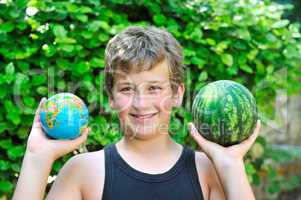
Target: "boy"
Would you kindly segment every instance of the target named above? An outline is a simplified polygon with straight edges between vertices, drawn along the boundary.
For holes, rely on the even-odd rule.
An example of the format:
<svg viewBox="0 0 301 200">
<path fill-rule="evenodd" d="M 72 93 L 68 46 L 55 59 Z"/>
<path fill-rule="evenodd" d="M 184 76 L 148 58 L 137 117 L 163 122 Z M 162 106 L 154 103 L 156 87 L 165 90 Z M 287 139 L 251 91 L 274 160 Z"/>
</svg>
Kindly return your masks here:
<svg viewBox="0 0 301 200">
<path fill-rule="evenodd" d="M 64 200 L 69 199 L 75 200 L 80 199 L 90 200 L 103 199 L 107 200 L 124 199 L 157 199 L 172 200 L 176 199 L 213 200 L 227 199 L 232 200 L 242 200 L 255 199 L 244 170 L 243 157 L 255 140 L 258 134 L 260 124 L 258 123 L 254 134 L 241 144 L 225 148 L 204 139 L 196 130 L 192 122 L 189 126 L 191 135 L 200 146 L 204 153 L 196 152 L 173 141 L 168 132 L 171 111 L 173 107 L 181 106 L 185 89 L 183 83 L 182 48 L 173 36 L 164 30 L 153 27 L 130 27 L 111 39 L 106 48 L 105 86 L 110 100 L 110 106 L 118 112 L 119 119 L 123 134 L 122 139 L 115 144 L 109 145 L 103 150 L 76 155 L 69 160 L 60 171 L 46 199 Z M 20 175 L 13 199 L 26 199 L 37 200 L 43 198 L 47 181 L 53 162 L 58 158 L 72 151 L 85 141 L 89 131 L 88 127 L 79 138 L 69 141 L 50 140 L 42 132 L 39 119 L 39 108 L 38 108 L 28 141 Z"/>
</svg>

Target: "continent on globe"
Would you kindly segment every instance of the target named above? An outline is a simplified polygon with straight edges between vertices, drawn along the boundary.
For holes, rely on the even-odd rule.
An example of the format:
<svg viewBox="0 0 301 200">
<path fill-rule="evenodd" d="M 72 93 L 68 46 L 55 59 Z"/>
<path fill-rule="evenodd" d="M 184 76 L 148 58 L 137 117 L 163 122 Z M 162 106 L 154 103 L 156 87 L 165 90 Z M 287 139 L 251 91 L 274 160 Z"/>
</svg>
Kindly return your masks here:
<svg viewBox="0 0 301 200">
<path fill-rule="evenodd" d="M 41 107 L 40 116 L 42 128 L 48 137 L 55 139 L 73 139 L 79 136 L 88 123 L 89 114 L 88 109 L 83 100 L 82 100 L 77 96 L 71 93 L 59 93 L 51 97 L 46 100 Z"/>
<path fill-rule="evenodd" d="M 202 136 L 211 141 L 219 144 L 223 146 L 228 146 L 239 143 L 249 137 L 253 132 L 258 118 L 256 102 L 254 97 L 248 89 L 242 85 L 236 82 L 228 80 L 220 80 L 208 84 L 200 89 L 193 101 L 192 112 L 193 121 L 197 129 Z"/>
</svg>

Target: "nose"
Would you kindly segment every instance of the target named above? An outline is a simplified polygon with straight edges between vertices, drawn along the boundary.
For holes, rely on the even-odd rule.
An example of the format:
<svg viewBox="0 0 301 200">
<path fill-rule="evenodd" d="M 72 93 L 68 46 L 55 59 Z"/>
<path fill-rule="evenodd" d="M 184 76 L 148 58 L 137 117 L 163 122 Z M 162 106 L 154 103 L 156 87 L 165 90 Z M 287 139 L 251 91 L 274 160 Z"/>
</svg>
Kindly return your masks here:
<svg viewBox="0 0 301 200">
<path fill-rule="evenodd" d="M 149 99 L 148 95 L 146 95 L 142 93 L 136 93 L 133 97 L 132 106 L 135 108 L 140 110 L 148 107 L 149 103 Z"/>
</svg>

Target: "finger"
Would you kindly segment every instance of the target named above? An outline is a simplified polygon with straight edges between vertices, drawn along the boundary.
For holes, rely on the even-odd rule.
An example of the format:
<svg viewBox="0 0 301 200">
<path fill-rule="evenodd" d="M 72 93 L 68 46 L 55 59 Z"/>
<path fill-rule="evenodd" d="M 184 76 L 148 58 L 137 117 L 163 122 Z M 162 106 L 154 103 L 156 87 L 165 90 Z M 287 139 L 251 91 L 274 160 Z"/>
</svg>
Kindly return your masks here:
<svg viewBox="0 0 301 200">
<path fill-rule="evenodd" d="M 39 116 L 41 108 L 41 107 L 45 101 L 46 99 L 47 98 L 43 97 L 40 102 L 37 108 L 35 113 L 34 122 L 39 122 L 40 120 L 40 116 L 39 118 L 40 114 Z"/>
<path fill-rule="evenodd" d="M 206 152 L 207 148 L 207 144 L 211 142 L 207 140 L 198 132 L 198 131 L 195 126 L 191 121 L 189 124 L 188 122 L 188 126 L 189 128 L 190 134 L 198 144 L 201 149 Z"/>
<path fill-rule="evenodd" d="M 260 129 L 261 125 L 260 119 L 259 121 L 258 119 L 256 126 L 256 127 L 252 134 L 249 138 L 242 142 L 242 144 L 246 150 L 249 150 L 250 148 L 254 143 L 259 134 Z"/>
<path fill-rule="evenodd" d="M 33 126 L 38 127 L 40 127 L 40 111 L 42 106 L 46 100 L 46 99 L 47 98 L 43 97 L 40 102 L 35 114 L 33 124 Z"/>
<path fill-rule="evenodd" d="M 72 140 L 58 140 L 58 141 L 62 146 L 66 147 L 68 151 L 72 149 L 73 150 L 77 148 L 83 143 L 85 142 L 91 129 L 87 127 L 83 130 L 83 131 L 80 136 Z"/>
</svg>

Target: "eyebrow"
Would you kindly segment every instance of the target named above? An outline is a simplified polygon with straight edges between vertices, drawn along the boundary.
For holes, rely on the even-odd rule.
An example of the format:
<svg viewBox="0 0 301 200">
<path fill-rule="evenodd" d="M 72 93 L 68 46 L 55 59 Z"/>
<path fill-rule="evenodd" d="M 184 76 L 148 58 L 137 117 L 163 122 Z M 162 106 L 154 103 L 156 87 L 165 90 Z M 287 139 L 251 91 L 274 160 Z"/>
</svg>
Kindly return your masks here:
<svg viewBox="0 0 301 200">
<path fill-rule="evenodd" d="M 116 84 L 123 85 L 132 85 L 132 83 L 130 82 L 125 81 L 121 81 Z M 155 80 L 157 81 L 148 81 L 145 83 L 164 83 L 167 81 L 159 81 Z"/>
</svg>

